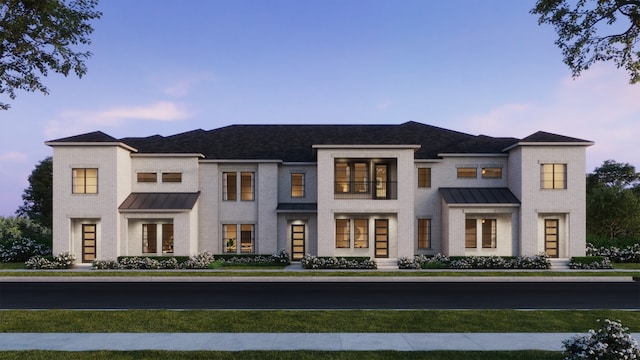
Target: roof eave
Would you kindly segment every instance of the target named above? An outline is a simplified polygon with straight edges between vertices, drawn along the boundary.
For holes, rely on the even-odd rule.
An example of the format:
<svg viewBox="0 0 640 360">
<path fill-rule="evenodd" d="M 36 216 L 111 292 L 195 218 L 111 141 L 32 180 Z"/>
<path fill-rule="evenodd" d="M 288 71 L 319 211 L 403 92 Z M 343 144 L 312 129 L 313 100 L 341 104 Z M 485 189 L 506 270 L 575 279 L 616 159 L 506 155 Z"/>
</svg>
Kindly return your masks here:
<svg viewBox="0 0 640 360">
<path fill-rule="evenodd" d="M 68 142 L 46 141 L 45 145 L 54 147 L 55 146 L 96 146 L 94 147 L 102 146 L 106 147 L 111 146 L 115 146 L 123 148 L 132 152 L 139 152 L 136 148 L 121 142 Z"/>
<path fill-rule="evenodd" d="M 522 146 L 581 146 L 586 147 L 591 146 L 595 144 L 595 142 L 589 141 L 585 141 L 583 142 L 518 142 L 504 149 L 503 151 L 509 151 L 517 147 Z"/>
</svg>

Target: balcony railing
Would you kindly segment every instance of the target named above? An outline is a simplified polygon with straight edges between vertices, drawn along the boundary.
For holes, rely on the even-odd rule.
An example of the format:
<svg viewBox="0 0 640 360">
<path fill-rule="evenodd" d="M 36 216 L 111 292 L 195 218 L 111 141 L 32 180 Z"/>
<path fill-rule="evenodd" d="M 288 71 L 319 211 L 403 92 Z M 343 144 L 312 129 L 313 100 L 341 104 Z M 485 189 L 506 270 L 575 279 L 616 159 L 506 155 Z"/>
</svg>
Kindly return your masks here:
<svg viewBox="0 0 640 360">
<path fill-rule="evenodd" d="M 367 199 L 382 200 L 397 199 L 397 181 L 371 181 L 367 182 L 357 181 L 336 181 L 334 187 L 335 199 Z"/>
</svg>

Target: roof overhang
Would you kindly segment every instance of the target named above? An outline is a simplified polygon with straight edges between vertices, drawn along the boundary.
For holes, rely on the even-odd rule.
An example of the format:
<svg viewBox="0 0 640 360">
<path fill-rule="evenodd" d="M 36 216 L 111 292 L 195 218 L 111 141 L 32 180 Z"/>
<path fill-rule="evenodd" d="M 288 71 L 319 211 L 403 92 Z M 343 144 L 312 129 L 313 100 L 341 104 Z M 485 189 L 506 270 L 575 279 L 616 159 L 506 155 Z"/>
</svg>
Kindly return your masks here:
<svg viewBox="0 0 640 360">
<path fill-rule="evenodd" d="M 57 146 L 75 147 L 80 146 L 85 147 L 89 146 L 98 147 L 110 147 L 115 146 L 123 148 L 132 152 L 137 152 L 137 149 L 126 144 L 121 142 L 64 142 L 48 141 L 44 144 L 52 147 Z"/>
<path fill-rule="evenodd" d="M 372 144 L 364 144 L 360 145 L 356 144 L 319 144 L 311 146 L 314 149 L 412 149 L 416 151 L 420 149 L 422 145 L 414 144 L 378 144 L 380 145 Z"/>
<path fill-rule="evenodd" d="M 153 158 L 174 157 L 195 157 L 202 158 L 206 157 L 202 154 L 198 153 L 135 153 L 137 154 L 132 154 L 131 157 L 142 157 Z"/>
<path fill-rule="evenodd" d="M 192 210 L 199 197 L 200 192 L 186 193 L 174 193 L 165 192 L 161 193 L 131 193 L 118 208 L 120 212 L 187 212 Z"/>
<path fill-rule="evenodd" d="M 520 200 L 507 188 L 440 188 L 439 191 L 444 201 L 450 206 L 487 206 L 510 207 L 520 206 Z"/>
<path fill-rule="evenodd" d="M 277 213 L 317 213 L 317 203 L 279 203 L 276 210 Z"/>
<path fill-rule="evenodd" d="M 438 153 L 437 156 L 444 157 L 508 157 L 508 154 L 504 153 Z"/>
<path fill-rule="evenodd" d="M 587 141 L 582 142 L 518 142 L 504 149 L 503 151 L 508 151 L 520 146 L 574 146 L 579 146 L 586 147 L 591 146 L 595 144 L 595 142 Z"/>
</svg>

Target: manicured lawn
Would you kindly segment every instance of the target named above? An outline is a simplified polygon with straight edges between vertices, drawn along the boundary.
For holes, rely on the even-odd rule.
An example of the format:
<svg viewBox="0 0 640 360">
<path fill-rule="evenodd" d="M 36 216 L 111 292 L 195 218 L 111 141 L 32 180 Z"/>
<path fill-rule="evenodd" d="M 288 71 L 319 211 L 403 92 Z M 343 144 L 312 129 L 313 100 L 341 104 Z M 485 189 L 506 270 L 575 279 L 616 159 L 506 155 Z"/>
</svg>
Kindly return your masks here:
<svg viewBox="0 0 640 360">
<path fill-rule="evenodd" d="M 640 263 L 614 263 L 614 268 L 617 269 L 636 270 L 640 270 Z"/>
<path fill-rule="evenodd" d="M 10 263 L 0 262 L 0 270 L 7 270 L 24 269 L 24 263 Z"/>
<path fill-rule="evenodd" d="M 8 310 L 0 312 L 0 333 L 21 332 L 224 332 L 242 333 L 247 332 L 299 332 L 303 333 L 316 332 L 568 332 L 583 332 L 598 327 L 596 320 L 606 318 L 619 320 L 633 332 L 640 332 L 640 311 L 591 310 L 579 311 L 458 310 L 392 311 L 284 311 L 226 311 L 192 310 L 185 311 L 163 310 L 89 311 L 57 310 Z"/>
<path fill-rule="evenodd" d="M 318 359 L 341 360 L 361 359 L 374 360 L 394 360 L 413 359 L 436 360 L 464 360 L 468 359 L 487 360 L 561 360 L 563 355 L 559 352 L 541 351 L 488 351 L 484 352 L 466 351 L 403 352 L 381 351 L 345 352 L 299 351 L 282 351 L 278 352 L 256 351 L 230 352 L 210 352 L 204 351 L 182 352 L 156 351 L 125 351 L 121 352 L 111 351 L 89 352 L 20 351 L 22 352 L 9 351 L 0 353 L 0 359 L 15 360 L 33 359 L 60 360 L 89 360 L 98 359 L 112 360 L 163 359 L 180 360 L 184 359 L 207 360 L 211 359 L 230 360 L 240 359 L 245 360 L 260 360 L 264 359 L 283 360 L 314 360 Z"/>
</svg>

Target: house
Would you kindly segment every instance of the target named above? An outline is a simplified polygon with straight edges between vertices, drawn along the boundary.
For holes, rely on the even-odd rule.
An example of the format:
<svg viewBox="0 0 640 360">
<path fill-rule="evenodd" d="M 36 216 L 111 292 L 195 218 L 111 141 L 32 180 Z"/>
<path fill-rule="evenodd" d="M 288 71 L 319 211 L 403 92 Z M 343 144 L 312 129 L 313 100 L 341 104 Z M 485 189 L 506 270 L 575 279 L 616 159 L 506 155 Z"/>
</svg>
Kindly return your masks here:
<svg viewBox="0 0 640 360">
<path fill-rule="evenodd" d="M 126 255 L 193 255 L 201 252 L 269 254 L 285 248 L 295 262 L 307 254 L 322 256 L 368 256 L 382 262 L 422 254 L 519 256 L 546 252 L 550 257 L 565 258 L 585 255 L 585 150 L 593 142 L 539 131 L 522 139 L 472 135 L 414 122 L 397 125 L 235 125 L 207 131 L 197 130 L 170 136 L 133 137 L 117 139 L 99 131 L 45 142 L 53 148 L 53 240 L 54 252 L 71 251 L 83 262 Z"/>
</svg>

